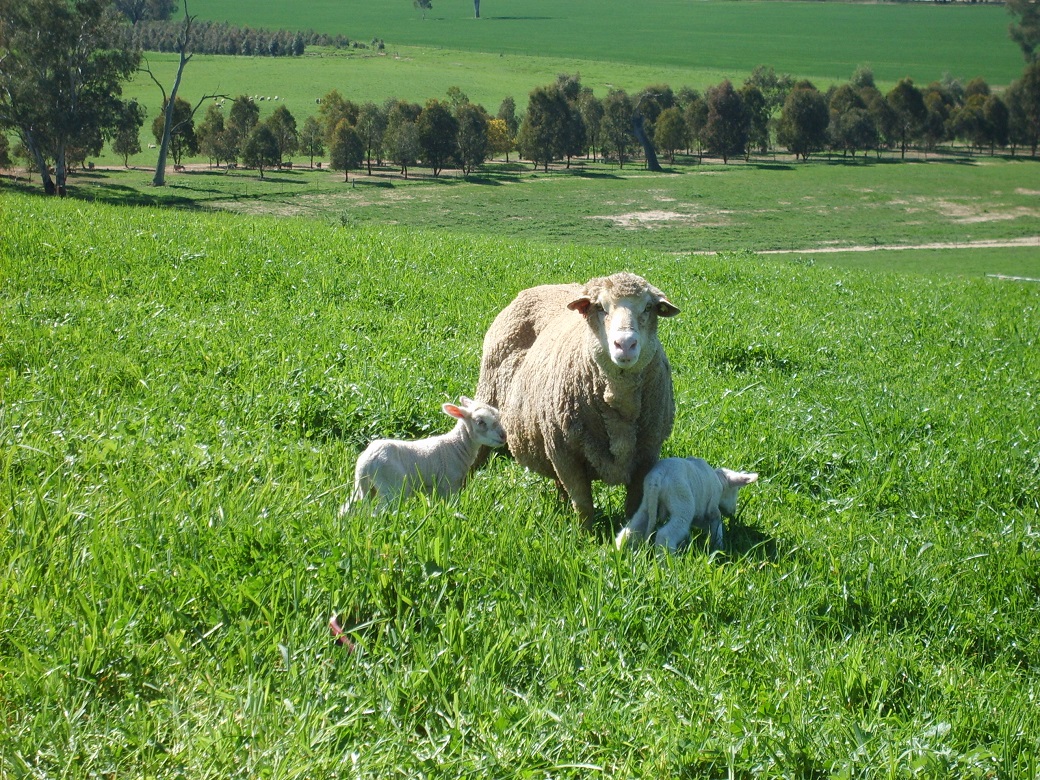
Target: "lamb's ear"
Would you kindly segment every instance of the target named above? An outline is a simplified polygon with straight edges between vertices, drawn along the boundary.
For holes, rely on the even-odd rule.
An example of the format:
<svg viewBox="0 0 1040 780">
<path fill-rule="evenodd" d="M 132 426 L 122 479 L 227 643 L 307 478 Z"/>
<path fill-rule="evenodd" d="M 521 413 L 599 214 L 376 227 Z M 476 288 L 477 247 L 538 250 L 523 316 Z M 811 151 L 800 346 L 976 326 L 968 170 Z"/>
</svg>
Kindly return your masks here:
<svg viewBox="0 0 1040 780">
<path fill-rule="evenodd" d="M 469 398 L 465 396 L 460 396 L 459 403 L 460 406 L 466 408 L 472 408 L 474 402 Z"/>
<path fill-rule="evenodd" d="M 731 486 L 742 487 L 751 484 L 758 480 L 758 473 L 747 473 L 734 471 L 726 468 L 721 468 L 716 470 L 725 483 Z"/>
<path fill-rule="evenodd" d="M 658 316 L 663 317 L 671 317 L 679 314 L 681 310 L 675 306 L 663 296 L 658 300 L 656 308 Z"/>
<path fill-rule="evenodd" d="M 446 415 L 460 419 L 466 419 L 468 415 L 466 410 L 454 404 L 446 403 L 442 405 L 442 410 Z"/>
<path fill-rule="evenodd" d="M 577 311 L 583 316 L 587 316 L 588 311 L 592 303 L 592 299 L 587 295 L 583 295 L 567 304 L 567 308 L 573 311 Z"/>
</svg>

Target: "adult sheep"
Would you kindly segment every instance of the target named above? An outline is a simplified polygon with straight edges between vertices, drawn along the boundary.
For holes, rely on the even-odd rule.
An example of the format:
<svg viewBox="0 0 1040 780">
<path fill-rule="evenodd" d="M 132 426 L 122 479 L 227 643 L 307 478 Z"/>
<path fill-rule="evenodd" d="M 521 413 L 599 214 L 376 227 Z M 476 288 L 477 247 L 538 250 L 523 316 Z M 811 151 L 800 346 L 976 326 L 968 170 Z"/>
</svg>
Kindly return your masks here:
<svg viewBox="0 0 1040 780">
<path fill-rule="evenodd" d="M 637 275 L 624 272 L 578 284 L 544 285 L 522 291 L 494 320 L 485 337 L 476 398 L 500 409 L 510 451 L 519 463 L 537 473 L 554 479 L 588 529 L 594 518 L 592 481 L 626 486 L 626 516 L 631 516 L 640 504 L 645 474 L 658 461 L 661 446 L 672 430 L 674 415 L 674 399 L 669 364 L 657 336 L 658 317 L 672 317 L 680 312 L 662 292 Z"/>
</svg>

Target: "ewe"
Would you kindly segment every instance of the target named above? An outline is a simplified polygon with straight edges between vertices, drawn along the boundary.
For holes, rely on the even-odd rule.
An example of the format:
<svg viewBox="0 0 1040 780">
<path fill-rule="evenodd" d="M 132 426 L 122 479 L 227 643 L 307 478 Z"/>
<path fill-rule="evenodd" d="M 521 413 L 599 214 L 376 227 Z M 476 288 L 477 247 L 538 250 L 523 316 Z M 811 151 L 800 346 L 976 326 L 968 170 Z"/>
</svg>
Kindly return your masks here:
<svg viewBox="0 0 1040 780">
<path fill-rule="evenodd" d="M 673 551 L 689 536 L 691 523 L 696 520 L 707 525 L 711 550 L 720 550 L 723 544 L 723 529 L 722 516 L 735 517 L 739 489 L 758 480 L 758 474 L 732 471 L 724 468 L 714 469 L 701 458 L 667 458 L 658 462 L 646 476 L 642 503 L 629 522 L 616 536 L 616 545 L 621 550 L 630 540 L 636 542 L 649 537 L 654 531 L 660 519 L 668 522 L 656 533 L 655 542 Z"/>
<path fill-rule="evenodd" d="M 626 517 L 639 506 L 644 476 L 658 459 L 661 447 L 671 430 L 674 416 L 674 401 L 669 364 L 657 336 L 658 318 L 675 316 L 679 311 L 662 292 L 637 275 L 621 273 L 589 280 L 586 284 L 545 285 L 524 290 L 497 316 L 485 335 L 477 398 L 501 409 L 509 449 L 520 464 L 554 480 L 570 501 L 587 529 L 594 519 L 592 480 L 627 487 Z"/>
<path fill-rule="evenodd" d="M 460 490 L 480 447 L 498 448 L 505 443 L 506 438 L 497 408 L 462 396 L 458 405 L 446 403 L 441 407 L 444 413 L 459 420 L 453 430 L 447 433 L 415 441 L 382 439 L 371 442 L 360 456 L 356 465 L 354 491 L 349 502 L 341 508 L 341 513 L 348 511 L 354 503 L 370 498 L 377 498 L 381 507 L 417 492 L 446 497 Z"/>
</svg>

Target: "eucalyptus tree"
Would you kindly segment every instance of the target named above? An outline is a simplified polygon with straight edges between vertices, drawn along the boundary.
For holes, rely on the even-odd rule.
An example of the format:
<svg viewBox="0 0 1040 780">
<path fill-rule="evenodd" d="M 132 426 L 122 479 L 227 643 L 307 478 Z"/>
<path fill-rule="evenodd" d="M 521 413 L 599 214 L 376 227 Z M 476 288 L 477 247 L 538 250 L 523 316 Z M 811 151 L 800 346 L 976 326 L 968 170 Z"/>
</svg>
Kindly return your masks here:
<svg viewBox="0 0 1040 780">
<path fill-rule="evenodd" d="M 604 114 L 601 123 L 602 144 L 605 149 L 611 149 L 618 159 L 619 167 L 623 168 L 624 161 L 630 154 L 635 139 L 632 133 L 632 124 L 633 106 L 632 101 L 625 91 L 620 89 L 611 89 L 603 101 Z"/>
<path fill-rule="evenodd" d="M 808 159 L 809 154 L 824 148 L 827 141 L 827 130 L 830 118 L 828 105 L 825 97 L 810 82 L 800 82 L 788 93 L 777 127 L 777 142 L 794 154 L 796 158 Z"/>
<path fill-rule="evenodd" d="M 74 149 L 99 154 L 105 138 L 116 130 L 127 106 L 121 98 L 122 84 L 132 76 L 140 60 L 140 53 L 125 48 L 120 21 L 109 0 L 0 0 L 0 131 L 13 130 L 40 173 L 45 193 L 65 195 L 69 152 Z M 50 162 L 55 166 L 53 180 L 48 169 Z"/>
<path fill-rule="evenodd" d="M 457 151 L 458 122 L 446 104 L 436 99 L 430 99 L 426 103 L 416 122 L 421 159 L 430 168 L 435 178 L 446 167 L 457 160 Z"/>
<path fill-rule="evenodd" d="M 922 93 L 909 78 L 904 78 L 886 95 L 886 99 L 893 109 L 898 119 L 898 127 L 901 155 L 904 159 L 910 143 L 917 138 L 927 117 L 927 107 L 925 106 Z"/>
<path fill-rule="evenodd" d="M 536 167 L 541 164 L 546 172 L 550 163 L 564 156 L 566 147 L 566 137 L 571 119 L 569 104 L 562 90 L 556 84 L 548 86 L 535 88 L 530 94 L 527 109 L 517 137 L 518 150 L 522 157 L 531 161 Z"/>
<path fill-rule="evenodd" d="M 330 148 L 330 167 L 334 170 L 343 170 L 345 176 L 344 181 L 349 181 L 349 171 L 360 167 L 364 160 L 364 147 L 362 139 L 355 128 L 346 120 L 341 120 L 339 124 L 334 131 Z"/>
<path fill-rule="evenodd" d="M 373 158 L 380 154 L 387 123 L 387 115 L 386 111 L 371 101 L 360 105 L 357 122 L 355 127 L 361 140 L 365 152 L 368 174 L 371 175 Z"/>
<path fill-rule="evenodd" d="M 489 118 L 486 111 L 481 106 L 468 103 L 459 107 L 456 113 L 457 131 L 456 139 L 457 147 L 456 155 L 464 175 L 468 175 L 481 166 L 488 158 L 492 150 L 489 137 Z"/>
<path fill-rule="evenodd" d="M 1020 47 L 1027 64 L 1037 61 L 1037 48 L 1040 44 L 1040 4 L 1035 0 L 1005 0 L 1005 5 L 1009 13 L 1016 17 L 1017 21 L 1013 22 L 1009 28 L 1009 35 Z"/>
<path fill-rule="evenodd" d="M 735 90 L 728 79 L 718 85 L 707 90 L 705 96 L 708 109 L 707 121 L 702 132 L 702 140 L 709 153 L 722 157 L 725 165 L 730 157 L 744 154 L 748 143 L 750 128 L 750 118 L 740 93 Z"/>
<path fill-rule="evenodd" d="M 296 153 L 299 147 L 299 135 L 295 118 L 286 106 L 280 105 L 265 122 L 271 130 L 276 140 L 278 150 L 279 164 Z"/>
</svg>

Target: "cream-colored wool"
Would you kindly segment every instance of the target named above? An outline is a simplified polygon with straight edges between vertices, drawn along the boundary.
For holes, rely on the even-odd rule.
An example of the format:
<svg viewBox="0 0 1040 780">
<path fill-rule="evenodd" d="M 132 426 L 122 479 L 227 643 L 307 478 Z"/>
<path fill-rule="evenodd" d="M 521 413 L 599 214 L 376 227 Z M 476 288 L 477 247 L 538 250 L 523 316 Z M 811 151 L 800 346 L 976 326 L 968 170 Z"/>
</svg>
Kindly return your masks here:
<svg viewBox="0 0 1040 780">
<path fill-rule="evenodd" d="M 645 477 L 643 499 L 638 509 L 616 537 L 616 545 L 620 549 L 631 543 L 642 541 L 652 535 L 659 522 L 664 523 L 654 538 L 657 544 L 673 551 L 689 536 L 692 523 L 696 521 L 706 526 L 711 550 L 720 550 L 723 546 L 723 516 L 732 518 L 736 515 L 738 490 L 758 480 L 758 474 L 733 471 L 725 468 L 713 469 L 704 459 L 692 458 L 667 458 L 658 462 Z"/>
<path fill-rule="evenodd" d="M 453 430 L 447 433 L 414 441 L 381 439 L 371 442 L 356 463 L 354 491 L 349 502 L 340 509 L 342 515 L 356 503 L 369 498 L 378 498 L 378 507 L 383 508 L 395 500 L 406 498 L 416 492 L 446 497 L 460 490 L 481 447 L 501 447 L 505 442 L 505 433 L 501 424 L 499 411 L 490 405 L 462 397 L 458 405 L 445 403 L 442 407 L 444 413 L 458 420 Z"/>
<path fill-rule="evenodd" d="M 662 292 L 635 274 L 620 273 L 592 279 L 585 284 L 547 285 L 524 290 L 496 317 L 485 336 L 477 399 L 500 408 L 509 449 L 520 464 L 557 482 L 586 526 L 590 526 L 594 516 L 592 481 L 627 486 L 626 517 L 639 506 L 644 476 L 658 459 L 661 447 L 671 430 L 674 417 L 674 399 L 669 364 L 657 336 L 658 319 L 680 313 Z"/>
</svg>

